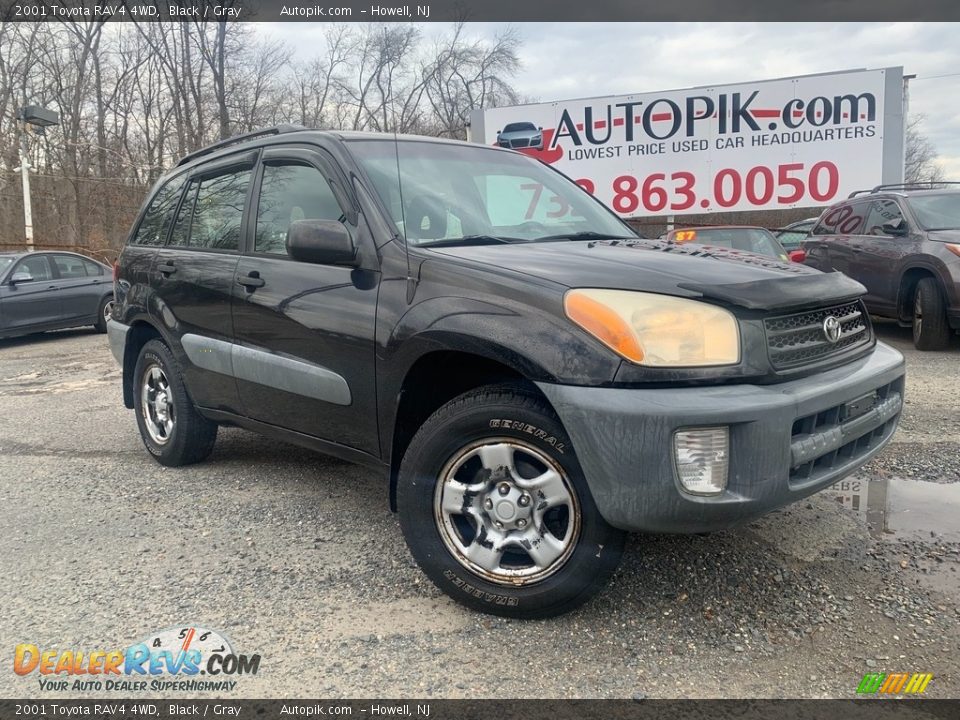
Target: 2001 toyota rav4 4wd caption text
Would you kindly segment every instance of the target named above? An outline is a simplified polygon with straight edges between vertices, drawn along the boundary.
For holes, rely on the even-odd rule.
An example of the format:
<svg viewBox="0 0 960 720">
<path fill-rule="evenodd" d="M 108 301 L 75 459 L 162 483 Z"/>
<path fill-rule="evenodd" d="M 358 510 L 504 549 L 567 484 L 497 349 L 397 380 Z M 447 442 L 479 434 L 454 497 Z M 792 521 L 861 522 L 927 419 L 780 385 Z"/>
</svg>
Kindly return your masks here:
<svg viewBox="0 0 960 720">
<path fill-rule="evenodd" d="M 902 408 L 903 357 L 875 339 L 861 299 L 864 287 L 844 276 L 731 250 L 640 239 L 611 212 L 563 175 L 520 153 L 452 141 L 280 128 L 213 146 L 186 158 L 157 184 L 133 230 L 116 268 L 116 302 L 108 330 L 113 352 L 123 368 L 123 395 L 150 453 L 163 465 L 185 465 L 208 457 L 220 424 L 236 425 L 383 469 L 409 548 L 426 574 L 451 597 L 476 609 L 518 617 L 545 617 L 575 608 L 597 592 L 617 567 L 626 531 L 705 532 L 743 522 L 822 489 L 863 464 L 891 438 Z"/>
</svg>

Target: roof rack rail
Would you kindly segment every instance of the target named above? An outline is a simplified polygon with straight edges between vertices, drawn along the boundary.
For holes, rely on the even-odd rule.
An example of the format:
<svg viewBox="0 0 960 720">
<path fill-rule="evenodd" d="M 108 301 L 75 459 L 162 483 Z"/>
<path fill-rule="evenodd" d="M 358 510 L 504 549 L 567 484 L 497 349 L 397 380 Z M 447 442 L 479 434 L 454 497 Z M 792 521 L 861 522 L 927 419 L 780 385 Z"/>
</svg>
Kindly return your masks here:
<svg viewBox="0 0 960 720">
<path fill-rule="evenodd" d="M 276 126 L 234 136 L 210 145 L 185 156 L 177 163 L 177 168 L 195 159 L 212 153 L 223 148 L 259 137 L 264 136 L 275 135 L 298 131 L 307 130 L 304 126 L 289 124 L 282 124 Z"/>
<path fill-rule="evenodd" d="M 913 182 L 878 185 L 868 190 L 857 190 L 852 192 L 848 195 L 848 199 L 853 198 L 861 194 L 868 194 L 888 190 L 933 189 L 941 185 L 960 185 L 960 181 L 915 181 Z"/>
<path fill-rule="evenodd" d="M 898 189 L 904 189 L 928 187 L 943 185 L 960 185 L 960 181 L 913 181 L 915 182 L 892 184 L 879 185 L 873 188 L 871 192 L 876 192 L 881 190 Z"/>
</svg>

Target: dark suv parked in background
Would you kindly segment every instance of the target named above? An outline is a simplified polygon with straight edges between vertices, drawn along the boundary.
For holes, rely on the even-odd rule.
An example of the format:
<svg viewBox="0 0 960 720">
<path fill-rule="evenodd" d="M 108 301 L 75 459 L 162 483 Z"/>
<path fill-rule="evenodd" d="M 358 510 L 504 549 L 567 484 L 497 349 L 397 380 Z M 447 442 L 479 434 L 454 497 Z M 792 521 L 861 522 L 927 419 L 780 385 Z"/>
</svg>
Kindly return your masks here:
<svg viewBox="0 0 960 720">
<path fill-rule="evenodd" d="M 864 300 L 871 314 L 896 319 L 908 326 L 912 324 L 914 344 L 919 350 L 937 350 L 947 347 L 952 332 L 960 330 L 960 189 L 944 189 L 959 182 L 879 186 L 869 191 L 855 193 L 826 211 L 803 244 L 807 254 L 807 264 L 822 270 L 840 271 L 862 283 L 868 289 Z"/>
<path fill-rule="evenodd" d="M 555 616 L 581 604 L 601 588 L 617 566 L 627 531 L 700 533 L 741 523 L 825 488 L 862 465 L 890 440 L 901 414 L 904 366 L 900 353 L 876 341 L 855 280 L 747 252 L 642 239 L 597 200 L 552 168 L 518 152 L 431 138 L 280 128 L 210 147 L 186 158 L 154 188 L 118 262 L 116 308 L 107 329 L 114 354 L 123 367 L 123 402 L 134 411 L 145 447 L 160 463 L 173 466 L 200 461 L 211 452 L 219 424 L 236 425 L 372 466 L 383 473 L 406 540 L 419 565 L 443 591 L 473 608 L 518 617 Z"/>
</svg>

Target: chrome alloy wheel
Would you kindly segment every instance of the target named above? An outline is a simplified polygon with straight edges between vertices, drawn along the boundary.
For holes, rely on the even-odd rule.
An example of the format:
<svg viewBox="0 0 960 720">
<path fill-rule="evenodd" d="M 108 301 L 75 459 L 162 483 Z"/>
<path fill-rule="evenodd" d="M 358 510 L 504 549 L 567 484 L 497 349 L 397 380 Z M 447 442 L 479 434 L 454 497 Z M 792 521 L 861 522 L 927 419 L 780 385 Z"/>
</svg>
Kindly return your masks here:
<svg viewBox="0 0 960 720">
<path fill-rule="evenodd" d="M 466 568 L 492 582 L 512 586 L 529 584 L 546 578 L 558 570 L 570 556 L 579 538 L 581 521 L 577 496 L 564 470 L 539 450 L 518 440 L 501 438 L 478 441 L 459 450 L 441 471 L 434 498 L 434 517 L 443 542 L 454 557 Z"/>
<path fill-rule="evenodd" d="M 103 309 L 103 318 L 104 324 L 112 318 L 112 313 L 113 309 L 114 301 L 110 300 L 105 303 Z"/>
<path fill-rule="evenodd" d="M 175 417 L 173 399 L 168 379 L 163 370 L 157 363 L 151 363 L 146 369 L 142 377 L 141 394 L 141 408 L 145 426 L 152 440 L 159 445 L 168 443 L 174 427 Z"/>
</svg>

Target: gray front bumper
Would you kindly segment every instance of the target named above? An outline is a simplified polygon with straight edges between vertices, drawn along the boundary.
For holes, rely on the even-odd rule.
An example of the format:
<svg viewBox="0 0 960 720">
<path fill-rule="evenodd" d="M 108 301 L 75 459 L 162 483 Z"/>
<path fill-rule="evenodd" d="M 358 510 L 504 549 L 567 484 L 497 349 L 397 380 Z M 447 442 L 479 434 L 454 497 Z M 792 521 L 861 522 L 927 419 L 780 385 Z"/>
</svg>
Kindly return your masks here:
<svg viewBox="0 0 960 720">
<path fill-rule="evenodd" d="M 596 388 L 538 383 L 568 431 L 588 484 L 602 516 L 613 526 L 632 531 L 700 533 L 741 523 L 819 491 L 864 464 L 888 442 L 897 425 L 902 404 L 904 360 L 898 351 L 879 342 L 873 353 L 850 364 L 798 380 L 772 385 L 736 385 L 658 389 Z M 674 469 L 673 436 L 678 428 L 729 425 L 730 461 L 727 490 L 717 496 L 699 497 L 683 493 Z M 879 389 L 877 407 L 847 423 L 838 419 L 838 409 L 847 402 Z"/>
<path fill-rule="evenodd" d="M 127 335 L 130 330 L 130 326 L 111 319 L 107 319 L 107 333 L 111 351 L 118 364 L 123 366 Z"/>
</svg>

